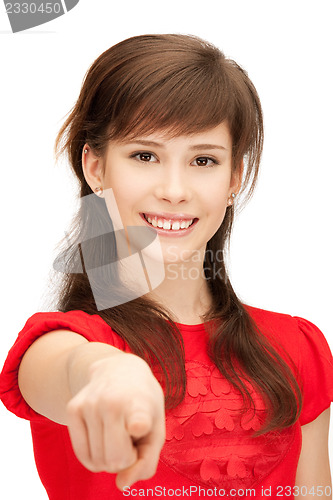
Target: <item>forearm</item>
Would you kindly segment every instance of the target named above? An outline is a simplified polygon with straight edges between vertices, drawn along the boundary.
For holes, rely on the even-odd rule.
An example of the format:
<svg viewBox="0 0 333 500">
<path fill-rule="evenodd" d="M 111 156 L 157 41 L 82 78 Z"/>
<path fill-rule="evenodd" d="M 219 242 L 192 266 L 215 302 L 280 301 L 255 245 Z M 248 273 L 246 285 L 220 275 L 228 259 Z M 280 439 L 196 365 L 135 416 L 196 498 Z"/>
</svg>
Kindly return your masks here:
<svg viewBox="0 0 333 500">
<path fill-rule="evenodd" d="M 125 355 L 121 351 L 107 344 L 95 342 L 89 342 L 83 337 L 73 332 L 59 330 L 46 334 L 32 344 L 23 357 L 19 370 L 18 379 L 21 392 L 26 401 L 35 411 L 60 424 L 67 425 L 67 414 L 66 407 L 71 398 L 85 386 L 89 380 L 93 364 L 100 360 L 118 355 Z"/>
<path fill-rule="evenodd" d="M 67 426 L 74 452 L 79 461 L 92 472 L 104 471 L 117 474 L 117 484 L 119 488 L 150 477 L 155 473 L 165 436 L 164 392 L 147 363 L 136 355 L 123 352 L 107 344 L 95 342 L 89 342 L 83 337 L 70 331 L 59 330 L 44 335 L 33 343 L 23 357 L 19 371 L 19 384 L 22 395 L 33 409 L 39 413 L 56 422 Z"/>
<path fill-rule="evenodd" d="M 297 470 L 295 486 L 302 496 L 306 500 L 312 500 L 320 497 L 324 500 L 332 500 L 332 486 L 329 457 L 328 442 L 330 415 L 330 407 L 321 413 L 315 420 L 301 427 L 302 433 L 302 447 Z"/>
</svg>

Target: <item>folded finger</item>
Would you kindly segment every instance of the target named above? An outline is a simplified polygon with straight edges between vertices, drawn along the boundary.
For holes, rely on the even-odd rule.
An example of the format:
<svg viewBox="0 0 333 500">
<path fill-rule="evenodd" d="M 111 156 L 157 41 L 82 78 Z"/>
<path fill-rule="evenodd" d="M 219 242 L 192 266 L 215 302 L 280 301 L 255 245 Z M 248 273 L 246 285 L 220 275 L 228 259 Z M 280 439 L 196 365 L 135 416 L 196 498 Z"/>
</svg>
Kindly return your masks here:
<svg viewBox="0 0 333 500">
<path fill-rule="evenodd" d="M 90 448 L 88 435 L 88 431 L 84 420 L 80 414 L 74 411 L 70 410 L 68 413 L 68 430 L 74 452 L 79 461 L 87 468 L 91 470 L 92 464 L 90 458 Z"/>
<path fill-rule="evenodd" d="M 123 418 L 116 419 L 118 420 L 108 419 L 104 420 L 104 432 L 103 436 L 104 444 L 104 458 L 107 472 L 114 473 L 118 472 L 131 466 L 137 461 L 137 451 L 127 430 Z"/>
</svg>

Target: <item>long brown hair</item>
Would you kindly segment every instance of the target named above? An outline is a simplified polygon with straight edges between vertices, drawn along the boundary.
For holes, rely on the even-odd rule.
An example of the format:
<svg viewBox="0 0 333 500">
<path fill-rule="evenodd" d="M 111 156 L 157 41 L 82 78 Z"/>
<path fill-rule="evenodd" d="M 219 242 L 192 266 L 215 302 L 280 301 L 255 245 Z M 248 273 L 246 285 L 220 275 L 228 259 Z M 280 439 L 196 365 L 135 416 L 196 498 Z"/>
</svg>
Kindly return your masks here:
<svg viewBox="0 0 333 500">
<path fill-rule="evenodd" d="M 83 146 L 87 143 L 97 156 L 103 157 L 109 140 L 136 136 L 166 129 L 170 136 L 195 133 L 209 129 L 224 122 L 228 124 L 232 138 L 232 168 L 236 170 L 246 160 L 241 192 L 245 203 L 250 197 L 256 184 L 263 143 L 263 120 L 261 106 L 256 90 L 245 70 L 211 44 L 195 36 L 175 34 L 134 36 L 113 46 L 100 55 L 93 63 L 86 74 L 79 97 L 57 137 L 55 147 L 57 157 L 66 152 L 79 185 L 81 198 L 93 192 L 84 178 L 81 161 Z M 293 372 L 260 330 L 232 288 L 225 264 L 225 253 L 229 243 L 235 210 L 234 206 L 229 206 L 221 226 L 207 244 L 204 265 L 205 274 L 212 297 L 212 306 L 203 317 L 204 324 L 213 319 L 215 327 L 210 329 L 209 355 L 220 371 L 242 394 L 244 406 L 254 404 L 244 380 L 250 380 L 265 400 L 267 411 L 265 424 L 256 435 L 292 425 L 298 419 L 302 402 L 301 393 Z M 79 309 L 91 314 L 99 314 L 128 344 L 133 352 L 144 358 L 156 370 L 165 389 L 167 409 L 176 405 L 184 398 L 186 383 L 183 342 L 179 331 L 169 310 L 143 296 L 114 307 L 97 310 L 86 271 L 78 272 L 78 246 L 84 240 L 85 226 L 90 216 L 81 206 L 63 243 L 73 242 L 66 250 L 67 268 L 57 289 L 57 309 L 64 312 Z M 93 242 L 92 253 L 97 257 L 105 251 L 104 244 L 116 255 L 115 237 L 111 234 L 111 240 Z M 97 199 L 100 218 L 108 218 L 104 200 Z"/>
</svg>

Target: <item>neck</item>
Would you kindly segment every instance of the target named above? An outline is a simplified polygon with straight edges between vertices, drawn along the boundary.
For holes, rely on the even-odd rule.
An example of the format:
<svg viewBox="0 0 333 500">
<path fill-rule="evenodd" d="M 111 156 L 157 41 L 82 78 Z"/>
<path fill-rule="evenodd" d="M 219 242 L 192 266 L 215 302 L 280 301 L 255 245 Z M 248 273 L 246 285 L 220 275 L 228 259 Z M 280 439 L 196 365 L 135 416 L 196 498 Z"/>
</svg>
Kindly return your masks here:
<svg viewBox="0 0 333 500">
<path fill-rule="evenodd" d="M 203 322 L 203 316 L 208 310 L 211 305 L 212 300 L 207 281 L 204 276 L 203 262 L 187 262 L 168 264 L 165 266 L 166 272 L 165 278 L 159 286 L 147 294 L 146 297 L 150 297 L 168 309 L 171 313 L 174 321 L 185 324 L 195 324 Z"/>
</svg>

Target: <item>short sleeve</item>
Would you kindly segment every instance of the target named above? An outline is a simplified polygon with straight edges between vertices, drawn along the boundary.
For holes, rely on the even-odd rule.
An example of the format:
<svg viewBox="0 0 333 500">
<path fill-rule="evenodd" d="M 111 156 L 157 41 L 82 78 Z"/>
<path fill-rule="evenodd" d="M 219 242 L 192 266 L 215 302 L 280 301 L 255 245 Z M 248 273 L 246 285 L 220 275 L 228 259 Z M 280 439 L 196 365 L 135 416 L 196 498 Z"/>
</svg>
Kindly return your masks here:
<svg viewBox="0 0 333 500">
<path fill-rule="evenodd" d="M 324 410 L 328 408 L 333 400 L 333 362 L 331 350 L 325 337 L 318 327 L 307 320 L 297 317 L 293 317 L 298 321 L 299 335 L 299 370 L 303 387 L 303 405 L 300 417 L 300 424 L 304 425 L 316 419 Z"/>
<path fill-rule="evenodd" d="M 27 350 L 35 340 L 44 334 L 54 330 L 61 329 L 73 331 L 85 337 L 88 341 L 101 342 L 107 343 L 125 351 L 129 350 L 125 343 L 99 315 L 91 315 L 79 310 L 64 312 L 40 312 L 36 313 L 29 318 L 20 332 L 14 344 L 8 353 L 0 377 L 0 398 L 7 409 L 22 418 L 33 421 L 45 421 L 47 418 L 34 411 L 26 402 L 20 393 L 18 382 L 18 369 L 23 356 Z"/>
</svg>

